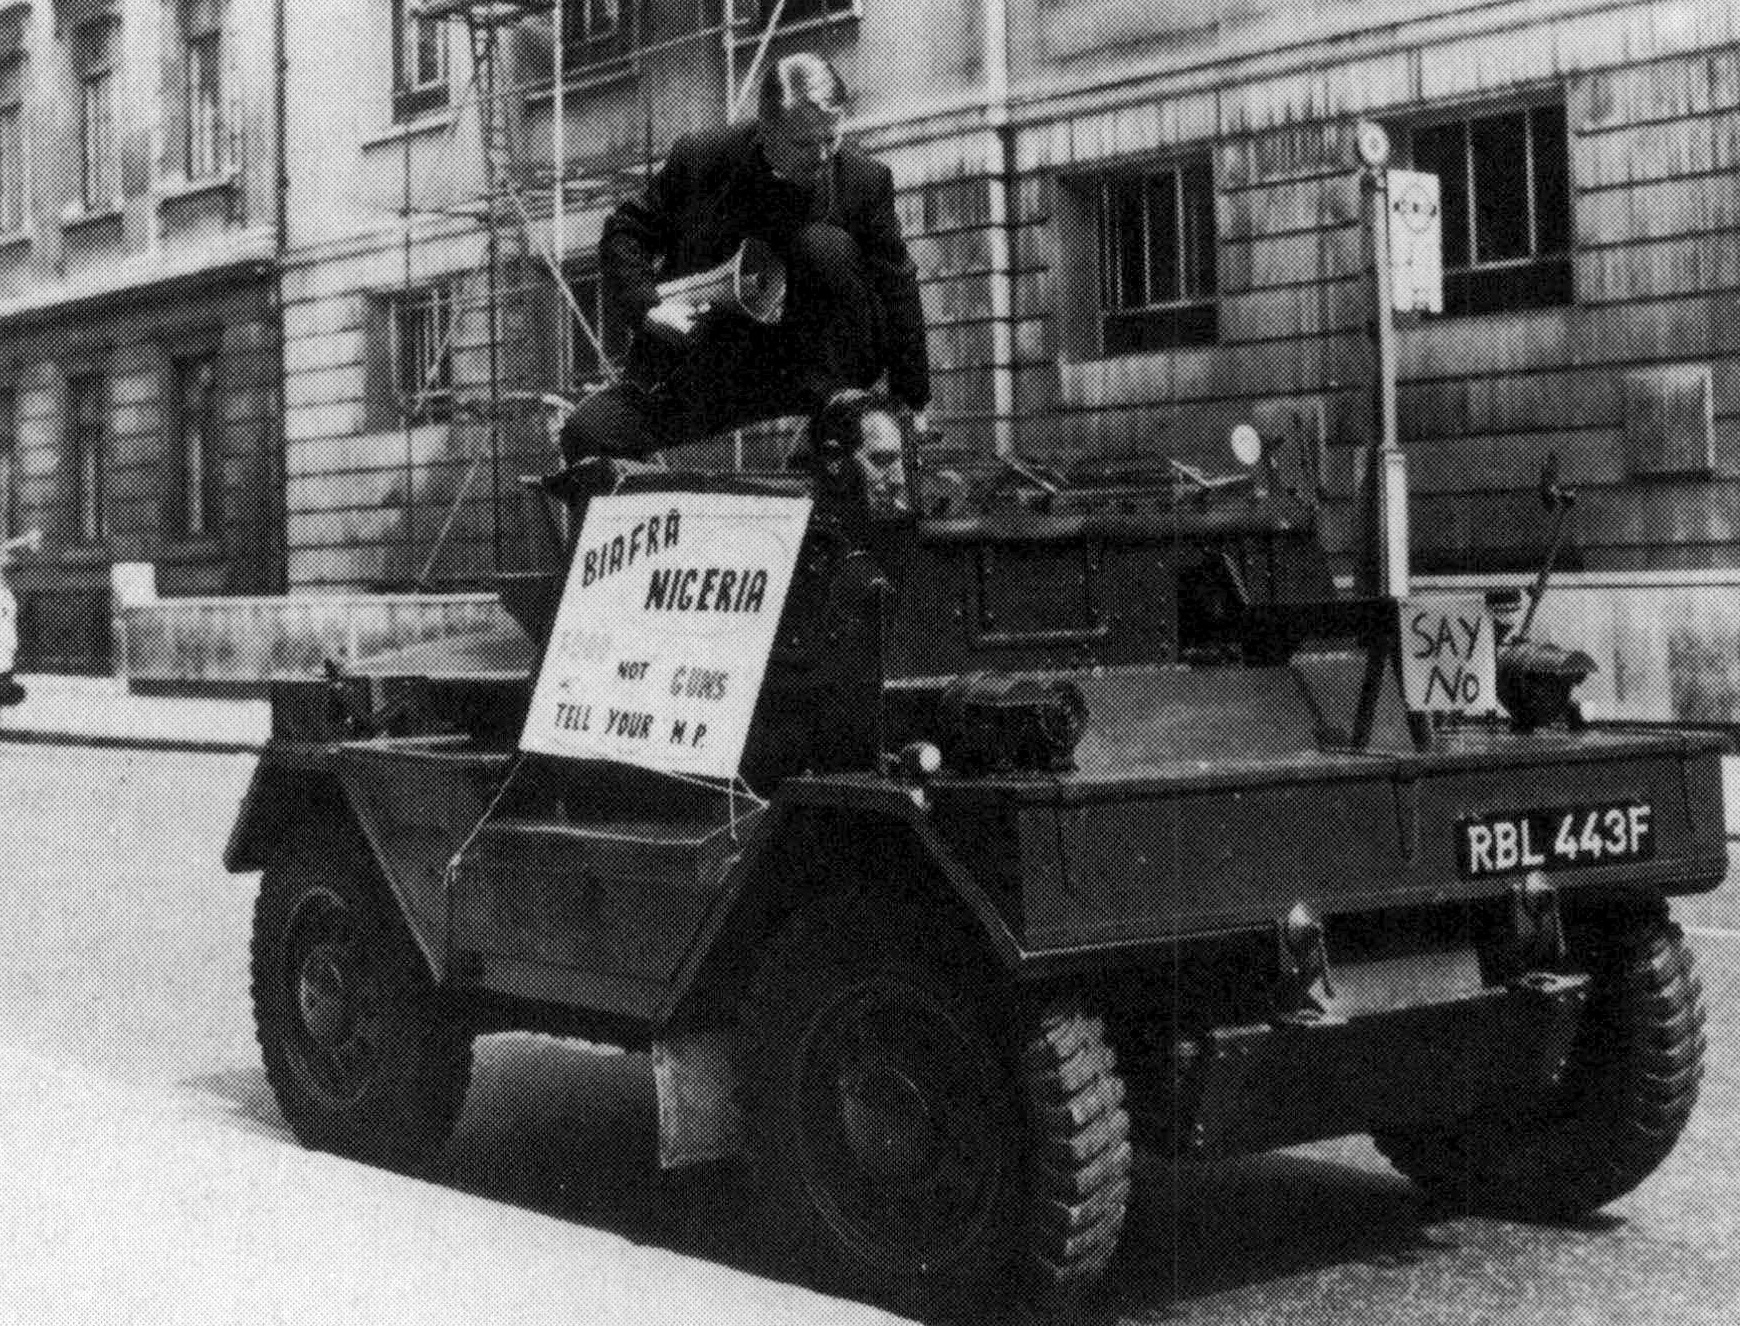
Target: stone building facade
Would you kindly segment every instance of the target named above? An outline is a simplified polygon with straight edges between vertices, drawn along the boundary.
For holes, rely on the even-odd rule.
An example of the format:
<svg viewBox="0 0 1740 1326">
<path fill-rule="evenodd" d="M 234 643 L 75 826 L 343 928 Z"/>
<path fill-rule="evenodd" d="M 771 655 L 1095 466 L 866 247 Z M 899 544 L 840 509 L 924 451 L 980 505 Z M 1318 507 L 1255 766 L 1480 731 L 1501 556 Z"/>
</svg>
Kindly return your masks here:
<svg viewBox="0 0 1740 1326">
<path fill-rule="evenodd" d="M 278 194 L 275 0 L 40 0 L 0 8 L 0 492 L 0 520 L 9 534 L 39 528 L 44 550 L 15 564 L 25 667 L 97 671 L 108 667 L 111 563 L 152 562 L 161 593 L 260 593 L 283 585 L 283 521 L 279 510 L 278 359 L 275 268 Z"/>
<path fill-rule="evenodd" d="M 1123 0 L 931 0 L 919 11 L 878 1 L 790 0 L 768 53 L 802 45 L 829 51 L 855 87 L 854 134 L 893 165 L 924 286 L 939 381 L 935 420 L 963 442 L 1045 455 L 1140 450 L 1202 457 L 1239 418 L 1320 440 L 1331 492 L 1347 493 L 1355 447 L 1370 431 L 1368 311 L 1352 133 L 1361 117 L 1386 125 L 1402 161 L 1444 174 L 1451 308 L 1442 316 L 1406 316 L 1401 331 L 1402 426 L 1415 480 L 1419 565 L 1426 570 L 1511 570 L 1539 552 L 1531 482 L 1550 449 L 1584 491 L 1582 565 L 1625 569 L 1732 566 L 1739 415 L 1732 336 L 1737 61 L 1732 7 L 1714 2 L 1521 4 L 1228 0 L 1178 8 Z M 415 568 L 356 549 L 427 549 L 405 522 L 440 528 L 476 455 L 447 404 L 400 407 L 416 366 L 391 361 L 449 333 L 434 380 L 457 398 L 476 391 L 483 329 L 482 237 L 456 215 L 483 187 L 464 26 L 424 24 L 391 0 L 371 0 L 336 17 L 320 5 L 293 5 L 291 83 L 291 248 L 287 270 L 291 582 L 402 579 Z M 713 9 L 661 0 L 568 2 L 565 265 L 588 301 L 600 218 L 680 130 L 726 117 L 729 79 L 751 68 L 765 17 L 751 0 Z M 522 185 L 549 171 L 553 95 L 548 11 L 504 29 L 499 63 Z M 498 351 L 515 386 L 558 385 L 594 353 L 569 333 L 553 296 L 507 294 Z M 489 489 L 472 475 L 448 548 L 480 544 Z M 533 231 L 542 235 L 549 197 L 530 190 Z M 512 273 L 519 292 L 545 279 L 535 265 Z M 356 475 L 350 507 L 325 477 Z M 313 54 L 312 27 L 343 29 Z M 476 559 L 442 551 L 450 575 Z M 533 458 L 533 429 L 508 448 Z"/>
<path fill-rule="evenodd" d="M 1209 0 L 1185 7 L 1134 0 L 708 0 L 563 0 L 563 130 L 555 133 L 555 23 L 536 5 L 502 28 L 493 75 L 479 76 L 462 22 L 433 23 L 394 0 L 337 9 L 291 0 L 289 245 L 285 265 L 287 570 L 292 587 L 483 585 L 518 539 L 516 473 L 552 459 L 535 417 L 484 426 L 475 407 L 490 380 L 514 393 L 570 385 L 598 362 L 540 267 L 536 249 L 560 263 L 580 304 L 595 303 L 598 226 L 611 203 L 639 183 L 675 134 L 740 111 L 732 92 L 760 57 L 803 46 L 830 53 L 856 91 L 851 132 L 894 167 L 929 318 L 938 423 L 956 443 L 1057 459 L 1127 453 L 1220 462 L 1229 425 L 1245 419 L 1319 457 L 1329 537 L 1345 557 L 1352 547 L 1354 470 L 1372 426 L 1373 349 L 1353 134 L 1362 118 L 1384 125 L 1402 163 L 1442 178 L 1449 308 L 1441 315 L 1404 315 L 1399 333 L 1401 436 L 1411 462 L 1416 571 L 1493 582 L 1532 567 L 1547 540 L 1534 480 L 1549 452 L 1581 493 L 1569 573 L 1653 623 L 1740 574 L 1740 348 L 1735 339 L 1740 212 L 1740 17 L 1720 0 Z M 531 236 L 487 284 L 479 99 L 503 109 L 497 140 Z M 552 220 L 547 182 L 558 136 L 566 190 L 561 225 Z"/>
</svg>

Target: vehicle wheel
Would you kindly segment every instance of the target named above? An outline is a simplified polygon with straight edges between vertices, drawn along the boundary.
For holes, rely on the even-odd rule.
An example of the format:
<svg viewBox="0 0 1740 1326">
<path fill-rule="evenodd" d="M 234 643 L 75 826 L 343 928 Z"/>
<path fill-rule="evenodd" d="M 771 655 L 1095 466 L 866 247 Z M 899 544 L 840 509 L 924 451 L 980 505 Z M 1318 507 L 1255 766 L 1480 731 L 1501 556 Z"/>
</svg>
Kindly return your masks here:
<svg viewBox="0 0 1740 1326">
<path fill-rule="evenodd" d="M 1376 1144 L 1394 1166 L 1432 1196 L 1462 1209 L 1532 1219 L 1565 1219 L 1588 1213 L 1624 1195 L 1650 1175 L 1671 1151 L 1695 1106 L 1704 1052 L 1702 991 L 1679 927 L 1653 916 L 1630 918 L 1586 946 L 1593 988 L 1559 1088 L 1545 1108 L 1519 1116 L 1490 1113 L 1455 1126 L 1402 1134 L 1377 1134 Z"/>
<path fill-rule="evenodd" d="M 935 929 L 879 918 L 862 899 L 810 907 L 793 918 L 766 955 L 745 1006 L 743 1083 L 751 1162 L 769 1208 L 766 1226 L 806 1268 L 829 1283 L 913 1311 L 945 1311 L 981 1305 L 1018 1283 L 1033 1306 L 1054 1307 L 1097 1278 L 1118 1243 L 1129 1195 L 1132 1154 L 1122 1083 L 1101 1022 L 1069 999 L 1025 1017 L 1005 1015 L 1010 993 L 967 964 L 975 960 L 964 944 L 922 940 Z"/>
<path fill-rule="evenodd" d="M 361 843 L 336 834 L 310 834 L 265 869 L 256 908 L 251 959 L 254 1014 L 266 1072 L 287 1122 L 303 1144 L 378 1163 L 409 1167 L 429 1160 L 442 1148 L 458 1116 L 470 1078 L 472 1036 L 466 1024 L 443 1009 L 423 962 Z"/>
</svg>

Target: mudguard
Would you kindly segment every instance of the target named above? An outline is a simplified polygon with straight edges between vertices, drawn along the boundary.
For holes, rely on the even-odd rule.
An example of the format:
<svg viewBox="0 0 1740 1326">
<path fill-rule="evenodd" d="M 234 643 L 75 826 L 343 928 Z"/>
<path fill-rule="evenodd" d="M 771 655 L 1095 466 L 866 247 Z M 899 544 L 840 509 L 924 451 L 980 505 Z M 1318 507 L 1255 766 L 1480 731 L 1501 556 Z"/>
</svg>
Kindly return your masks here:
<svg viewBox="0 0 1740 1326">
<path fill-rule="evenodd" d="M 824 834 L 831 840 L 844 826 L 875 831 L 886 842 L 892 833 L 908 855 L 904 864 L 918 866 L 928 885 L 944 890 L 983 942 L 986 951 L 1004 972 L 1015 974 L 1023 956 L 1009 918 L 930 822 L 922 788 L 862 774 L 796 776 L 783 783 L 723 880 L 719 900 L 699 932 L 656 1018 L 660 1025 L 696 1019 L 708 1009 L 728 1008 L 731 995 L 752 971 L 765 937 L 814 884 L 815 854 L 804 849 Z"/>
<path fill-rule="evenodd" d="M 332 747 L 326 744 L 273 742 L 267 746 L 254 770 L 226 844 L 223 858 L 226 869 L 235 874 L 264 869 L 271 861 L 283 841 L 300 824 L 343 805 L 343 793 L 337 779 Z"/>
<path fill-rule="evenodd" d="M 268 746 L 252 777 L 225 852 L 225 865 L 232 873 L 265 869 L 302 826 L 351 827 L 365 842 L 435 981 L 446 980 L 449 965 L 445 865 L 462 837 L 481 815 L 486 797 L 449 762 L 431 770 L 429 761 L 412 758 L 432 753 L 421 742 L 387 742 L 385 751 L 368 742 L 334 745 L 275 742 Z"/>
</svg>

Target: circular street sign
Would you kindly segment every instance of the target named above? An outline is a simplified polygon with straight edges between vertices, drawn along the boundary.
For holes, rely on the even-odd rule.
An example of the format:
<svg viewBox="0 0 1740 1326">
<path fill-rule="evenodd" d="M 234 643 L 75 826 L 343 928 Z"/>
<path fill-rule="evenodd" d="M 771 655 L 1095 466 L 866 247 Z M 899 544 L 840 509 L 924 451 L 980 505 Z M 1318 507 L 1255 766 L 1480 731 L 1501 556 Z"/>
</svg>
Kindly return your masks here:
<svg viewBox="0 0 1740 1326">
<path fill-rule="evenodd" d="M 1389 136 L 1382 126 L 1372 121 L 1360 121 L 1356 131 L 1356 149 L 1362 163 L 1370 169 L 1380 169 L 1389 162 L 1391 150 Z"/>
</svg>

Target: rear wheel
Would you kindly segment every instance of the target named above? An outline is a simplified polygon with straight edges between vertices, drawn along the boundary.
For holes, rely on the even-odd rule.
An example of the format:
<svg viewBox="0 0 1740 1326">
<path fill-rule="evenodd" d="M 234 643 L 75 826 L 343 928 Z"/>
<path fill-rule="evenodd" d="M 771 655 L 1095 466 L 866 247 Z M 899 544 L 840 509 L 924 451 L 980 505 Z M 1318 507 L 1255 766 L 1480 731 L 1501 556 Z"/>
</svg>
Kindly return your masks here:
<svg viewBox="0 0 1740 1326">
<path fill-rule="evenodd" d="M 797 914 L 767 954 L 746 1006 L 743 1079 L 752 1159 L 769 1208 L 767 1225 L 810 1270 L 829 1282 L 914 1310 L 945 1310 L 978 1305 L 1017 1279 L 1032 1302 L 1049 1308 L 1092 1282 L 1116 1248 L 1130 1189 L 1131 1153 L 1121 1082 L 1100 1021 L 1069 999 L 1025 1016 L 1004 1016 L 1011 999 L 972 964 L 976 956 L 962 944 L 928 942 L 917 917 L 890 923 L 858 899 L 817 905 Z"/>
<path fill-rule="evenodd" d="M 1491 1111 L 1455 1125 L 1401 1134 L 1377 1134 L 1377 1145 L 1395 1167 L 1435 1198 L 1459 1209 L 1538 1219 L 1563 1219 L 1590 1212 L 1621 1197 L 1647 1178 L 1670 1153 L 1693 1110 L 1701 1077 L 1704 1048 L 1702 991 L 1680 929 L 1657 915 L 1619 920 L 1608 933 L 1588 935 L 1581 947 L 1593 978 L 1590 998 L 1559 1087 L 1546 1105 L 1516 1115 Z"/>
<path fill-rule="evenodd" d="M 267 1075 L 287 1122 L 303 1144 L 379 1163 L 410 1167 L 428 1160 L 442 1148 L 456 1120 L 471 1076 L 471 1033 L 462 1021 L 445 1010 L 410 936 L 362 846 L 339 834 L 308 834 L 263 871 L 251 952 L 254 1017 Z"/>
</svg>

